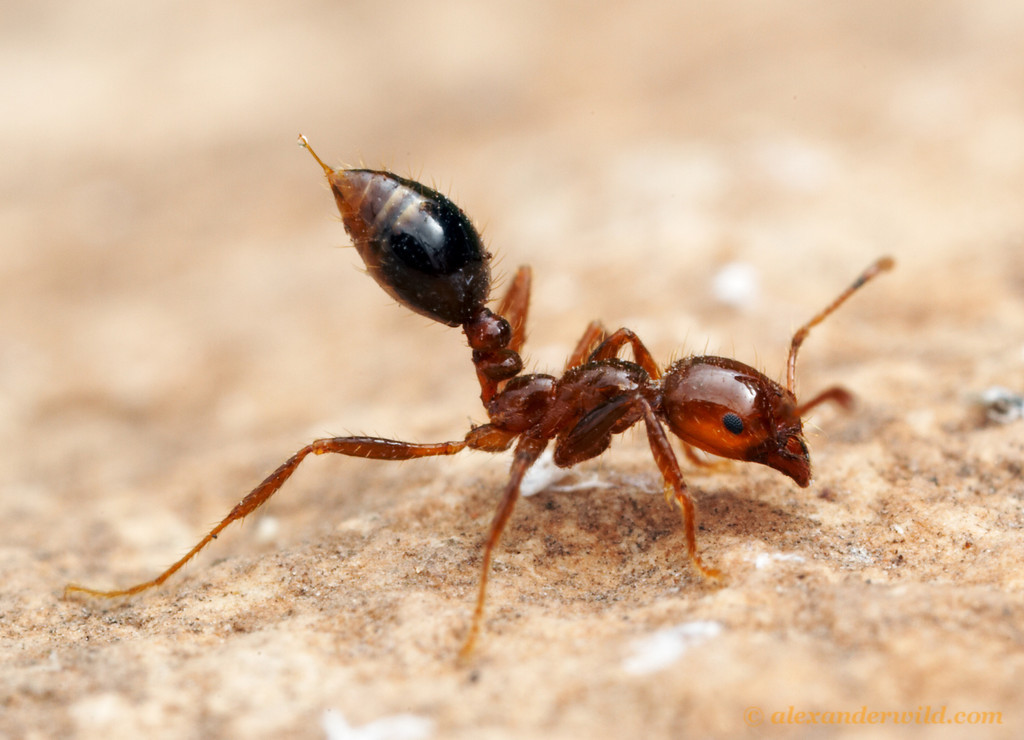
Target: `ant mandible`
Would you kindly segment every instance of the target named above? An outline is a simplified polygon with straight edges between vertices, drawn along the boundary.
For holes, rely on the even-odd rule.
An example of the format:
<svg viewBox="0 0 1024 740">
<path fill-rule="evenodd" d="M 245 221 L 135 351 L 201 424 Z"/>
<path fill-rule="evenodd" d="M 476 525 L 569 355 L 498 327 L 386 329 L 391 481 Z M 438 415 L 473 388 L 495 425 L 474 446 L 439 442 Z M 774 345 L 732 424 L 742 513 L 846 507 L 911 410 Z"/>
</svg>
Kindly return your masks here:
<svg viewBox="0 0 1024 740">
<path fill-rule="evenodd" d="M 64 591 L 108 598 L 129 596 L 164 583 L 232 523 L 249 515 L 274 495 L 308 455 L 329 453 L 391 461 L 455 454 L 468 448 L 497 454 L 515 445 L 510 475 L 485 541 L 475 610 L 460 655 L 469 655 L 480 631 L 493 552 L 517 502 L 524 476 L 552 440 L 554 464 L 567 468 L 602 454 L 610 445 L 612 437 L 643 421 L 653 458 L 663 476 L 665 499 L 681 508 L 687 556 L 703 577 L 718 578 L 720 572 L 703 564 L 696 547 L 695 508 L 664 427 L 680 438 L 689 458 L 695 447 L 717 456 L 768 465 L 806 488 L 811 478 L 809 454 L 802 432 L 802 416 L 827 400 L 848 407 L 853 397 L 842 387 L 832 387 L 801 404 L 795 397 L 796 354 L 808 333 L 872 278 L 894 266 L 889 256 L 875 261 L 836 299 L 796 332 L 790 344 L 785 387 L 737 360 L 712 356 L 691 356 L 673 363 L 663 373 L 639 338 L 626 327 L 609 334 L 599 322 L 590 323 L 559 376 L 522 372 L 521 348 L 524 342 L 531 281 L 530 267 L 520 267 L 495 312 L 485 307 L 490 293 L 490 256 L 466 215 L 446 197 L 421 184 L 384 171 L 330 168 L 316 155 L 303 135 L 298 140 L 324 169 L 346 229 L 372 277 L 394 299 L 414 312 L 465 331 L 489 422 L 472 428 L 463 440 L 426 444 L 359 436 L 318 439 L 300 449 L 253 490 L 189 552 L 154 579 L 122 590 L 102 591 L 71 584 Z M 633 361 L 617 357 L 628 344 Z"/>
</svg>

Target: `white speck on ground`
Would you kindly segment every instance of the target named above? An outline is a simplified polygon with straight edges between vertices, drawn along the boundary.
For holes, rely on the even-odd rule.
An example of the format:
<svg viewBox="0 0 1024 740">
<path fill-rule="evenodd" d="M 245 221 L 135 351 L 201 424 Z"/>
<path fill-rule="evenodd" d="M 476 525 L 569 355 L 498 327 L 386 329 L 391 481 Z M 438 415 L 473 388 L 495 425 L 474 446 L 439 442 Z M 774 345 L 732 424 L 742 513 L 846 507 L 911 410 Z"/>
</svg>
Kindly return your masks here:
<svg viewBox="0 0 1024 740">
<path fill-rule="evenodd" d="M 623 667 L 626 672 L 633 675 L 643 675 L 662 670 L 680 659 L 689 649 L 718 635 L 722 630 L 721 623 L 710 621 L 696 621 L 660 630 L 644 638 L 635 641 L 632 646 L 632 653 L 624 662 Z"/>
</svg>

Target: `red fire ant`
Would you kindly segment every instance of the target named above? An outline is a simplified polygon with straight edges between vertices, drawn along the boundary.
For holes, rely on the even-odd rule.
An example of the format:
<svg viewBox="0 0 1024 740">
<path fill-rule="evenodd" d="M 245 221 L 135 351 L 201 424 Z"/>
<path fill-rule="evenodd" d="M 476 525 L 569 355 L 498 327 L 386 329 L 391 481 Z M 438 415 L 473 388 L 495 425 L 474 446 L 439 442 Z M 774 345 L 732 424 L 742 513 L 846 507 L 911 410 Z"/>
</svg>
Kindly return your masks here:
<svg viewBox="0 0 1024 740">
<path fill-rule="evenodd" d="M 299 138 L 326 173 L 344 224 L 371 276 L 399 303 L 438 322 L 463 329 L 469 344 L 489 422 L 472 428 L 463 440 L 426 444 L 360 436 L 319 439 L 303 447 L 263 481 L 182 558 L 152 580 L 125 589 L 102 591 L 71 584 L 64 591 L 108 598 L 132 595 L 163 583 L 230 525 L 251 513 L 273 496 L 308 455 L 332 453 L 381 460 L 398 460 L 455 454 L 467 448 L 495 453 L 515 446 L 510 475 L 484 545 L 480 581 L 473 617 L 460 654 L 469 654 L 480 630 L 493 551 L 513 511 L 525 473 L 553 440 L 555 464 L 566 468 L 602 454 L 614 436 L 643 421 L 653 457 L 664 479 L 665 499 L 681 509 L 688 558 L 704 577 L 718 578 L 718 571 L 704 565 L 696 549 L 695 508 L 664 427 L 680 438 L 689 457 L 694 447 L 718 456 L 771 466 L 806 488 L 811 478 L 809 453 L 802 434 L 802 416 L 827 400 L 848 406 L 852 398 L 844 388 L 832 387 L 801 404 L 795 397 L 796 356 L 809 331 L 827 317 L 865 283 L 894 265 L 889 256 L 877 260 L 829 305 L 795 333 L 789 349 L 786 388 L 737 360 L 711 356 L 692 356 L 675 362 L 663 373 L 639 338 L 626 327 L 609 334 L 599 322 L 590 323 L 559 376 L 520 372 L 531 281 L 531 269 L 521 266 L 495 312 L 484 306 L 490 294 L 490 256 L 466 215 L 446 197 L 418 183 L 383 171 L 329 168 L 313 151 L 304 136 Z M 632 362 L 617 357 L 628 344 Z"/>
</svg>

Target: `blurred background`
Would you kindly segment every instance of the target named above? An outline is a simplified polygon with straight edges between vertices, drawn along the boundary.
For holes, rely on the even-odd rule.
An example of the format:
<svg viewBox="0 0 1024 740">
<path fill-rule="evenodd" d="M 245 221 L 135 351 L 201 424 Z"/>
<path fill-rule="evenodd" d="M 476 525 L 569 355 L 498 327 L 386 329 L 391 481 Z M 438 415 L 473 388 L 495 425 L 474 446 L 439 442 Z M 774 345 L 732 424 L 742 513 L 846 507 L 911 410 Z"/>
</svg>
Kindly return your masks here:
<svg viewBox="0 0 1024 740">
<path fill-rule="evenodd" d="M 459 336 L 394 309 L 375 285 L 354 273 L 355 253 L 328 248 L 347 243 L 316 165 L 293 142 L 303 132 L 328 162 L 384 167 L 422 179 L 452 196 L 482 229 L 505 275 L 524 262 L 536 268 L 531 357 L 544 367 L 560 362 L 589 318 L 631 324 L 662 356 L 682 348 L 755 355 L 775 373 L 788 332 L 876 255 L 889 251 L 905 262 L 904 279 L 915 285 L 937 270 L 971 282 L 956 266 L 969 263 L 980 285 L 1003 272 L 999 256 L 1019 245 L 1024 165 L 1024 66 L 1016 52 L 1024 17 L 1018 2 L 926 2 L 914 3 L 635 3 L 627 11 L 616 4 L 347 3 L 6 3 L 2 13 L 3 250 L 0 254 L 0 377 L 7 392 L 0 423 L 8 450 L 28 423 L 50 419 L 67 444 L 92 444 L 68 425 L 68 413 L 146 419 L 153 413 L 177 414 L 205 433 L 236 435 L 255 419 L 268 428 L 300 406 L 311 424 L 361 424 L 362 410 L 338 412 L 346 403 L 367 403 L 370 424 L 401 430 L 424 398 L 401 358 L 410 352 L 444 401 L 467 405 L 413 432 L 439 433 L 474 410 L 473 382 Z M 711 286 L 718 267 L 743 262 L 742 296 L 723 305 Z M 396 409 L 378 409 L 381 383 Z M 715 314 L 729 304 L 744 310 L 733 316 Z"/>
<path fill-rule="evenodd" d="M 660 359 L 692 351 L 732 354 L 780 377 L 790 332 L 828 301 L 874 258 L 888 252 L 900 262 L 882 301 L 874 291 L 821 327 L 805 347 L 800 382 L 810 390 L 842 379 L 862 395 L 918 392 L 920 404 L 995 383 L 1024 385 L 1024 258 L 1022 252 L 1024 185 L 1024 4 L 1010 0 L 867 2 L 406 3 L 370 2 L 41 2 L 0 5 L 0 142 L 0 438 L 5 475 L 0 511 L 14 579 L 117 578 L 116 556 L 130 573 L 161 565 L 287 453 L 315 435 L 363 432 L 421 440 L 458 437 L 482 414 L 463 336 L 396 307 L 358 268 L 317 165 L 295 142 L 303 132 L 326 162 L 387 168 L 447 192 L 471 216 L 496 254 L 498 278 L 531 263 L 535 278 L 527 361 L 538 369 L 557 369 L 590 318 L 634 328 Z M 341 467 L 324 467 L 274 511 L 313 521 Z"/>
<path fill-rule="evenodd" d="M 453 196 L 480 225 L 507 273 L 520 263 L 534 263 L 538 284 L 534 331 L 567 347 L 586 319 L 660 309 L 641 318 L 679 344 L 678 325 L 705 315 L 715 262 L 736 258 L 752 264 L 777 294 L 814 306 L 844 278 L 881 251 L 937 257 L 981 249 L 983 232 L 1020 236 L 1015 210 L 1024 177 L 1024 68 L 1014 51 L 1024 14 L 1017 3 L 773 4 L 638 3 L 626 11 L 615 5 L 520 4 L 240 3 L 42 3 L 8 3 L 3 11 L 4 248 L 1 280 L 8 374 L 20 366 L 44 395 L 92 391 L 126 403 L 151 402 L 200 364 L 213 362 L 232 377 L 209 378 L 219 394 L 256 373 L 298 384 L 309 363 L 375 359 L 349 327 L 388 303 L 372 283 L 350 274 L 355 254 L 324 249 L 345 242 L 315 165 L 292 144 L 301 131 L 329 162 L 382 166 L 423 179 Z M 251 344 L 262 345 L 256 367 L 230 368 Z M 772 314 L 744 319 L 759 332 L 772 327 Z M 393 315 L 396 327 L 418 322 Z M 338 383 L 352 378 L 340 365 Z"/>
</svg>

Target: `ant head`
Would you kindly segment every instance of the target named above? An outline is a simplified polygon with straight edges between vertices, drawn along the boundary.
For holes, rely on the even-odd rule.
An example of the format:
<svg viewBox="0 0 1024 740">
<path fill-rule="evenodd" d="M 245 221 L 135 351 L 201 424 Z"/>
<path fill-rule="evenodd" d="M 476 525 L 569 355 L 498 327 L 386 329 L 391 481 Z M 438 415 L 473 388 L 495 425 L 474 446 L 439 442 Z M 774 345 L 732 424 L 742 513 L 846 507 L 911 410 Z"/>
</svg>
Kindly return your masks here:
<svg viewBox="0 0 1024 740">
<path fill-rule="evenodd" d="M 809 485 L 811 475 L 809 453 L 803 437 L 800 410 L 793 394 L 761 373 L 740 362 L 726 358 L 705 356 L 688 358 L 671 365 L 663 379 L 662 415 L 672 432 L 688 444 L 718 456 L 767 465 L 790 477 L 802 487 Z"/>
<path fill-rule="evenodd" d="M 873 263 L 835 299 L 793 335 L 787 362 L 787 383 L 785 388 L 754 369 L 735 360 L 716 357 L 693 357 L 679 361 L 670 367 L 663 380 L 663 393 L 661 413 L 674 433 L 687 443 L 718 456 L 764 464 L 776 469 L 793 479 L 801 488 L 809 485 L 811 472 L 809 454 L 802 432 L 802 415 L 827 400 L 849 407 L 853 397 L 845 390 L 835 386 L 798 406 L 795 394 L 796 359 L 799 349 L 813 327 L 819 324 L 869 281 L 895 266 L 892 257 L 881 257 Z"/>
</svg>

